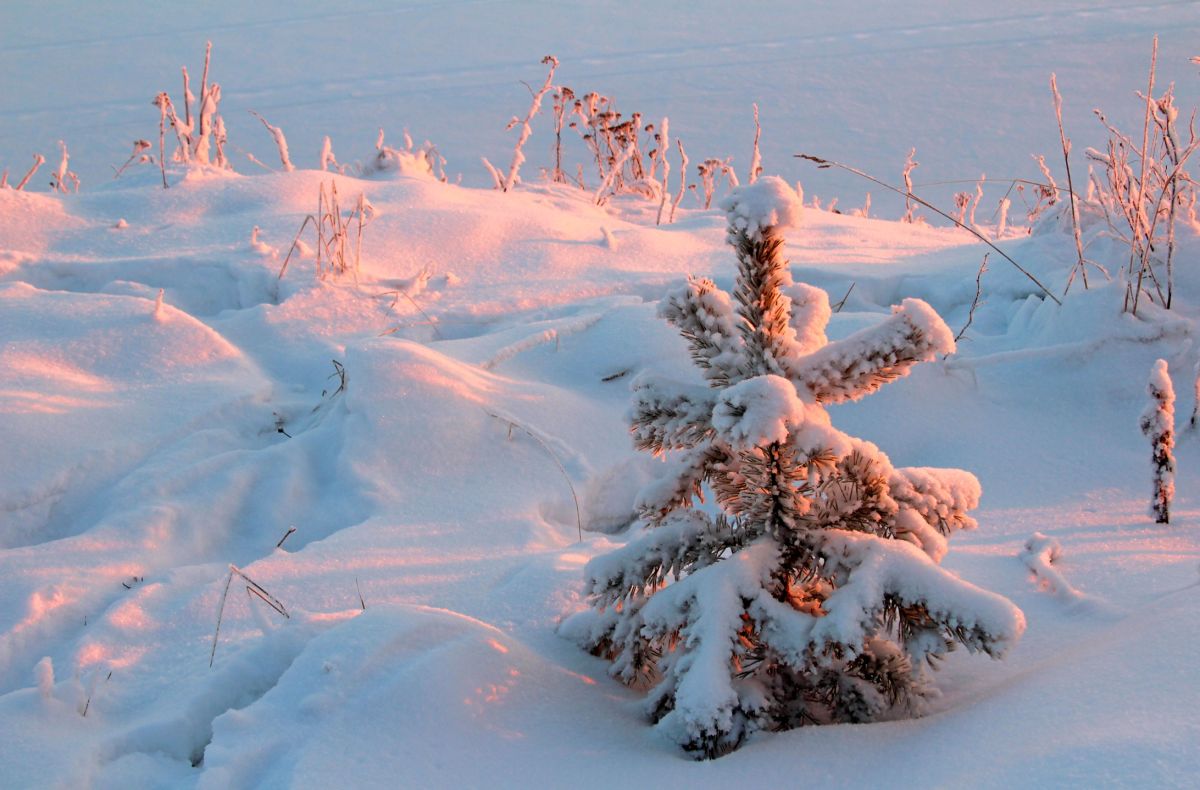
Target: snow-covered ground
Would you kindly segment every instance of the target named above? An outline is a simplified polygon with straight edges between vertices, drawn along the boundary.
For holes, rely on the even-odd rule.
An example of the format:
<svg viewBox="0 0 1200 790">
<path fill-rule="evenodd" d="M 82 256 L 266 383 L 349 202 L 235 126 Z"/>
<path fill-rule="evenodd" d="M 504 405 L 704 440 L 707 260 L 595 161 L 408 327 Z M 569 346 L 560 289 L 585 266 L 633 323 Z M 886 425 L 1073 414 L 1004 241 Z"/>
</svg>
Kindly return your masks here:
<svg viewBox="0 0 1200 790">
<path fill-rule="evenodd" d="M 808 728 L 757 737 L 724 759 L 694 764 L 644 722 L 639 694 L 608 678 L 605 664 L 555 634 L 561 618 L 583 607 L 583 564 L 625 541 L 613 528 L 652 469 L 628 440 L 629 382 L 641 372 L 694 376 L 679 335 L 654 315 L 658 298 L 690 272 L 729 288 L 735 269 L 721 214 L 685 201 L 675 224 L 654 225 L 658 206 L 628 195 L 597 208 L 590 193 L 536 178 L 549 159 L 547 117 L 539 117 L 520 189 L 492 192 L 478 156 L 507 163 L 513 137 L 502 125 L 524 106 L 547 51 L 561 58 L 561 81 L 670 121 L 694 158 L 734 155 L 739 174 L 748 167 L 754 100 L 762 110 L 764 166 L 823 198 L 858 206 L 864 186 L 793 162 L 798 149 L 845 160 L 894 177 L 912 145 L 931 180 L 1037 174 L 1029 153 L 1054 153 L 1058 141 L 1045 79 L 1057 70 L 1078 150 L 1088 143 L 1091 105 L 1131 127 L 1152 33 L 1162 34 L 1161 78 L 1177 78 L 1184 107 L 1196 93 L 1189 39 L 1200 24 L 1199 4 L 845 4 L 808 12 L 772 6 L 726 19 L 716 5 L 662 4 L 634 21 L 609 4 L 484 3 L 259 5 L 252 9 L 14 6 L 0 11 L 0 165 L 19 171 L 35 150 L 51 159 L 31 191 L 0 190 L 0 782 L 12 787 L 551 786 L 786 784 L 988 786 L 1191 786 L 1200 770 L 1199 455 L 1195 434 L 1180 431 L 1177 497 L 1169 527 L 1151 521 L 1149 445 L 1137 428 L 1154 359 L 1171 363 L 1182 426 L 1191 410 L 1200 296 L 1197 231 L 1182 226 L 1176 310 L 1123 314 L 1118 284 L 1073 289 L 1060 308 L 993 252 L 978 308 L 956 356 L 927 364 L 862 402 L 831 408 L 835 426 L 876 443 L 898 464 L 965 467 L 984 485 L 978 530 L 956 536 L 943 566 L 1017 603 L 1029 627 L 1006 661 L 955 655 L 938 677 L 943 694 L 928 717 L 902 722 Z M 787 239 L 794 276 L 847 301 L 829 327 L 834 338 L 874 324 L 905 297 L 926 299 L 956 330 L 966 323 L 984 247 L 963 231 L 809 210 Z M 110 181 L 133 138 L 157 139 L 156 91 L 179 92 L 177 66 L 187 61 L 196 86 L 204 40 L 211 38 L 232 142 L 273 163 L 269 136 L 241 110 L 252 107 L 286 130 L 298 171 L 268 174 L 238 158 L 239 175 L 173 168 L 164 192 L 157 168 L 143 164 Z M 297 229 L 331 179 L 347 208 L 363 193 L 375 210 L 362 235 L 361 272 L 319 279 L 311 253 L 282 264 Z M 349 158 L 369 156 L 378 124 L 437 142 L 464 186 L 418 176 L 338 176 L 313 170 L 324 134 Z M 1002 248 L 1060 294 L 1075 255 L 1069 224 L 1050 216 L 1029 236 L 1015 229 Z M 77 196 L 44 193 L 61 137 L 84 184 Z M 213 633 L 233 563 L 291 615 L 283 619 L 234 576 L 210 668 Z M 1058 541 L 1062 555 L 1038 578 L 1026 543 L 1036 532 Z M 1120 263 L 1120 250 L 1090 225 L 1090 257 Z"/>
</svg>

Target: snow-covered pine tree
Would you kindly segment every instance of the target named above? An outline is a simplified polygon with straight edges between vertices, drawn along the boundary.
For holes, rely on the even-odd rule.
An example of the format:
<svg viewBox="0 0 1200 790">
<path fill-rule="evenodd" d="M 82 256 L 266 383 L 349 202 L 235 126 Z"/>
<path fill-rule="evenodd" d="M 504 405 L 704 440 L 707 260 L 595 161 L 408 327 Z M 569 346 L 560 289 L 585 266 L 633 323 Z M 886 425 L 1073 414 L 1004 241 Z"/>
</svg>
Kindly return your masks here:
<svg viewBox="0 0 1200 790">
<path fill-rule="evenodd" d="M 798 220 L 801 209 L 796 193 L 777 177 L 735 190 L 724 202 L 739 268 L 732 298 L 707 279 L 693 279 L 663 300 L 659 313 L 681 331 L 708 386 L 689 386 L 645 377 L 635 382 L 632 430 L 637 448 L 667 457 L 667 474 L 641 492 L 642 530 L 623 547 L 589 562 L 584 573 L 592 607 L 563 623 L 563 634 L 613 661 L 611 672 L 622 681 L 649 685 L 648 711 L 659 728 L 698 758 L 714 758 L 735 749 L 753 731 L 918 713 L 920 700 L 932 692 L 926 668 L 958 644 L 999 658 L 1025 628 L 1022 612 L 1006 600 L 939 568 L 949 534 L 976 526 L 968 511 L 979 503 L 980 487 L 974 476 L 958 469 L 894 468 L 879 448 L 834 429 L 823 404 L 857 399 L 906 374 L 912 365 L 954 350 L 952 332 L 922 300 L 906 299 L 883 323 L 831 344 L 823 332 L 832 312 L 825 292 L 791 280 L 779 229 Z M 716 507 L 700 505 L 711 495 Z"/>
<path fill-rule="evenodd" d="M 1152 461 L 1154 485 L 1151 509 L 1157 523 L 1169 523 L 1169 511 L 1174 492 L 1175 461 L 1173 453 L 1174 443 L 1174 410 L 1175 396 L 1166 360 L 1158 359 L 1153 367 L 1148 385 L 1150 401 L 1140 419 L 1141 430 L 1150 439 L 1152 447 Z"/>
</svg>

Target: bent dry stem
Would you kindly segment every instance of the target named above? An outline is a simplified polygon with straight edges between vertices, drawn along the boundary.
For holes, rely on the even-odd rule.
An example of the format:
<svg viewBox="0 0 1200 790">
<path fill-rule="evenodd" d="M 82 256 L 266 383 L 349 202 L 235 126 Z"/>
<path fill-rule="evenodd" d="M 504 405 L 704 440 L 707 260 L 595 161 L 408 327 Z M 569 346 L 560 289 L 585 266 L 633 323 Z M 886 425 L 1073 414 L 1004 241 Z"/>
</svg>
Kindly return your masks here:
<svg viewBox="0 0 1200 790">
<path fill-rule="evenodd" d="M 1061 307 L 1062 302 L 1032 274 L 979 232 L 911 192 L 896 187 L 857 169 L 839 162 L 805 154 L 796 154 L 795 157 L 816 163 L 819 168 L 824 169 L 835 167 L 857 175 L 887 189 L 914 201 L 950 221 L 959 227 L 969 232 L 996 252 L 1036 285 L 1047 297 Z"/>
</svg>

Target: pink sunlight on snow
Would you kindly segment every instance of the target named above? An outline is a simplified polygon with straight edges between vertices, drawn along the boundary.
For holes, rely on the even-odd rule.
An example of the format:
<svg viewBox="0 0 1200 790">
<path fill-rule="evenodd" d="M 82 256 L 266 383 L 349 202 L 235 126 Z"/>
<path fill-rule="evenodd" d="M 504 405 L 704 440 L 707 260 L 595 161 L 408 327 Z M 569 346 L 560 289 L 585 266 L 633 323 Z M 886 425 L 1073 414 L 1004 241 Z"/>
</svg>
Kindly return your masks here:
<svg viewBox="0 0 1200 790">
<path fill-rule="evenodd" d="M 0 18 L 0 346 L 0 782 L 15 787 L 727 787 L 752 775 L 759 785 L 1192 788 L 1199 773 L 1200 447 L 1191 424 L 1200 359 L 1200 231 L 1191 161 L 1176 181 L 1156 118 L 1188 149 L 1187 120 L 1200 101 L 1200 4 L 1094 2 L 757 4 L 579 3 L 354 0 L 337 8 L 302 0 L 167 6 L 122 0 L 103 5 L 8 4 Z M 842 167 L 819 168 L 800 153 L 844 163 L 958 214 L 968 229 Z M 1110 134 L 1092 108 L 1128 137 L 1129 168 L 1105 166 Z M 1071 201 L 1049 75 L 1059 88 L 1075 201 Z M 1123 177 L 1147 181 L 1140 213 L 1125 214 Z M 1143 170 L 1137 151 L 1148 109 L 1153 155 Z M 1150 513 L 1154 491 L 1170 491 L 1168 524 Z M 1155 104 L 1142 101 L 1156 34 Z M 1149 412 L 1151 381 L 1175 400 Z M 1151 432 L 1172 455 L 1152 462 Z"/>
</svg>

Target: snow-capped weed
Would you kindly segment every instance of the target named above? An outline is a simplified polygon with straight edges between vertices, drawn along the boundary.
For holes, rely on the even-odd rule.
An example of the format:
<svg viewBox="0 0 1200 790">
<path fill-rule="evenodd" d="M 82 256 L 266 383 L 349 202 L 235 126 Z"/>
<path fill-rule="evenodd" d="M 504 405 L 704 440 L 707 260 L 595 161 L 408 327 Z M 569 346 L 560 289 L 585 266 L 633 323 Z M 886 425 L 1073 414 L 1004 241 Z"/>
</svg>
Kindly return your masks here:
<svg viewBox="0 0 1200 790">
<path fill-rule="evenodd" d="M 701 180 L 701 186 L 703 190 L 703 206 L 706 210 L 710 208 L 721 176 L 724 176 L 730 188 L 736 188 L 739 184 L 736 174 L 731 166 L 731 157 L 724 160 L 710 158 L 697 165 L 697 172 Z"/>
<path fill-rule="evenodd" d="M 1168 363 L 1160 358 L 1152 370 L 1147 389 L 1150 399 L 1139 421 L 1142 433 L 1150 440 L 1152 452 L 1153 486 L 1151 509 L 1157 523 L 1169 523 L 1169 512 L 1174 493 L 1175 466 L 1174 449 L 1174 421 L 1175 393 L 1169 376 Z"/>
<path fill-rule="evenodd" d="M 33 164 L 22 179 L 13 189 L 19 191 L 23 190 L 45 161 L 45 157 L 40 154 L 35 154 Z"/>
<path fill-rule="evenodd" d="M 1081 277 L 1084 288 L 1088 289 L 1087 268 L 1089 261 L 1085 259 L 1081 232 L 1079 208 L 1074 188 L 1070 165 L 1071 141 L 1066 137 L 1062 114 L 1062 99 L 1057 86 L 1056 74 L 1051 73 L 1050 84 L 1052 93 L 1068 185 L 1067 191 L 1069 196 L 1073 235 L 1077 256 L 1076 267 L 1072 269 L 1064 291 L 1064 296 L 1069 290 L 1077 271 Z M 1042 157 L 1038 157 L 1039 166 L 1048 184 L 1047 190 L 1051 194 L 1045 195 L 1048 205 L 1053 205 L 1057 199 L 1057 186 Z M 1029 214 L 1031 227 L 1037 215 L 1036 209 Z M 1044 194 L 1039 191 L 1038 207 Z"/>
<path fill-rule="evenodd" d="M 290 172 L 295 170 L 294 166 L 291 161 L 287 141 L 282 129 L 269 123 L 264 117 L 254 110 L 248 110 L 249 113 L 259 120 L 271 135 L 276 146 L 281 163 L 282 170 L 285 172 Z"/>
<path fill-rule="evenodd" d="M 209 79 L 212 45 L 211 41 L 206 44 L 200 96 L 195 96 L 190 89 L 190 76 L 186 67 L 182 67 L 182 105 L 184 116 L 182 120 L 178 115 L 177 105 L 165 91 L 158 93 L 151 103 L 160 109 L 160 131 L 159 160 L 164 189 L 168 187 L 165 169 L 165 132 L 168 122 L 175 133 L 177 146 L 173 154 L 173 161 L 186 166 L 213 167 L 220 169 L 232 169 L 223 151 L 227 141 L 224 122 L 218 112 L 221 95 L 221 86 L 214 82 L 210 84 Z M 217 149 L 215 159 L 212 153 L 213 146 Z"/>
<path fill-rule="evenodd" d="M 575 183 L 580 189 L 588 190 L 581 163 L 573 180 L 567 176 L 562 132 L 568 128 L 577 132 L 594 162 L 599 185 L 592 191 L 594 201 L 601 206 L 617 194 L 634 194 L 658 203 L 657 224 L 662 224 L 664 215 L 671 222 L 688 187 L 686 169 L 688 160 L 680 141 L 676 141 L 681 161 L 679 190 L 674 200 L 670 200 L 670 141 L 667 118 L 656 128 L 654 124 L 643 125 L 643 113 L 633 112 L 627 118 L 617 110 L 614 99 L 596 92 L 579 95 L 569 87 L 552 83 L 559 60 L 548 55 L 541 63 L 550 65 L 546 79 L 538 91 L 527 85 L 531 96 L 531 103 L 523 118 L 513 116 L 506 129 L 520 129 L 509 169 L 506 173 L 483 156 L 481 160 L 496 190 L 509 191 L 520 181 L 519 170 L 526 160 L 524 147 L 532 133 L 532 123 L 547 95 L 551 96 L 554 139 L 551 166 L 542 170 L 544 177 L 552 183 Z M 736 186 L 737 178 L 726 159 L 714 172 L 728 177 L 731 184 Z M 761 171 L 761 156 L 754 160 Z M 651 135 L 644 145 L 642 134 Z M 755 137 L 757 150 L 758 129 Z"/>
<path fill-rule="evenodd" d="M 759 109 L 757 103 L 753 103 L 753 113 L 755 130 L 751 160 L 748 176 L 748 184 L 754 184 L 762 173 L 762 160 L 760 148 L 761 127 L 759 120 Z"/>
<path fill-rule="evenodd" d="M 399 149 L 386 144 L 384 140 L 384 129 L 380 127 L 376 145 L 376 155 L 366 163 L 356 168 L 359 174 L 364 177 L 370 177 L 377 174 L 394 172 L 403 176 L 422 177 L 431 176 L 444 183 L 448 181 L 445 171 L 446 161 L 435 145 L 427 140 L 419 147 L 415 147 L 407 129 L 403 130 L 404 145 Z M 323 151 L 323 163 L 326 155 Z"/>
<path fill-rule="evenodd" d="M 913 201 L 913 185 L 911 174 L 914 169 L 920 165 L 915 160 L 915 148 L 911 148 L 909 152 L 902 170 L 902 179 L 904 186 L 905 205 L 906 207 L 905 213 L 901 221 L 910 224 L 916 221 L 915 209 L 916 207 Z"/>
<path fill-rule="evenodd" d="M 51 187 L 54 192 L 66 193 L 70 190 L 68 185 L 73 186 L 74 192 L 78 193 L 80 184 L 78 176 L 73 172 L 69 170 L 69 153 L 65 142 L 60 140 L 59 143 L 61 156 L 59 164 L 52 175 Z"/>
<path fill-rule="evenodd" d="M 546 55 L 541 62 L 550 67 L 542 87 L 536 91 L 530 89 L 531 103 L 523 119 L 513 118 L 506 129 L 520 128 L 508 172 L 499 183 L 499 188 L 503 191 L 509 191 L 519 182 L 519 169 L 526 159 L 522 149 L 532 133 L 531 121 L 540 112 L 543 99 L 553 86 L 553 77 L 559 62 L 553 55 Z"/>
<path fill-rule="evenodd" d="M 291 525 L 277 543 L 275 547 L 278 549 L 282 547 L 285 541 L 293 534 L 298 530 L 294 525 Z"/>
<path fill-rule="evenodd" d="M 119 167 L 113 166 L 114 174 L 114 179 L 119 178 L 123 173 L 127 169 L 134 163 L 154 163 L 154 155 L 145 153 L 153 147 L 149 141 L 142 139 L 138 139 L 133 142 L 133 147 L 132 152 L 127 160 Z"/>
</svg>

